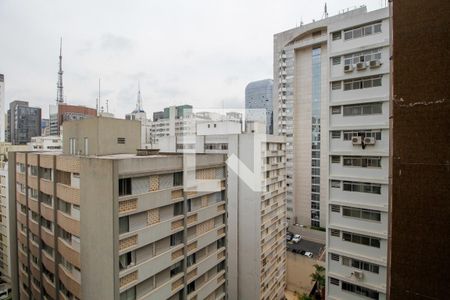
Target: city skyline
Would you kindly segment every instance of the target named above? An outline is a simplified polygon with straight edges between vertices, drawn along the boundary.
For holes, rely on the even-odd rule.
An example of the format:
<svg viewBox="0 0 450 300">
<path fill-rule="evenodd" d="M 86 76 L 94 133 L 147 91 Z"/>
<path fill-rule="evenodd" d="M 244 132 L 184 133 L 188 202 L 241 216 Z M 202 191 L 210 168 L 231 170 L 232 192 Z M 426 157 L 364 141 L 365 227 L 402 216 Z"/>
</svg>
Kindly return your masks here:
<svg viewBox="0 0 450 300">
<path fill-rule="evenodd" d="M 94 107 L 98 91 L 98 79 L 101 78 L 103 106 L 108 98 L 110 111 L 120 118 L 134 109 L 138 83 L 140 79 L 144 110 L 149 113 L 167 105 L 168 100 L 172 105 L 191 104 L 199 108 L 244 108 L 244 88 L 249 81 L 271 78 L 273 34 L 285 28 L 311 22 L 312 17 L 319 21 L 323 14 L 323 5 L 314 5 L 304 2 L 285 1 L 280 3 L 232 2 L 215 4 L 207 3 L 188 4 L 174 3 L 153 5 L 138 3 L 131 7 L 114 4 L 107 6 L 102 3 L 87 5 L 54 4 L 28 5 L 26 9 L 10 1 L 0 3 L 1 31 L 6 47 L 0 48 L 0 55 L 4 60 L 2 72 L 5 76 L 6 103 L 16 100 L 24 100 L 42 108 L 43 116 L 48 115 L 48 104 L 55 104 L 59 46 L 59 38 L 63 37 L 64 94 L 66 103 Z M 327 1 L 328 13 L 332 15 L 347 7 L 367 5 L 369 10 L 380 8 L 384 3 L 377 1 L 349 1 Z M 282 11 L 284 7 L 290 7 L 283 17 L 267 22 L 273 11 Z M 106 6 L 111 19 L 99 23 L 98 20 Z M 126 24 L 112 20 L 128 19 Z M 164 18 L 168 12 L 172 13 L 171 18 Z M 52 22 L 42 22 L 42 19 L 52 19 Z M 187 77 L 180 75 L 187 72 L 192 75 Z M 222 11 L 216 15 L 210 11 Z M 209 24 L 208 29 L 203 28 L 205 23 Z M 234 47 L 237 43 L 243 47 Z M 69 17 L 67 11 L 73 12 Z M 251 15 L 257 11 L 258 16 Z M 167 59 L 161 59 L 165 54 Z"/>
</svg>

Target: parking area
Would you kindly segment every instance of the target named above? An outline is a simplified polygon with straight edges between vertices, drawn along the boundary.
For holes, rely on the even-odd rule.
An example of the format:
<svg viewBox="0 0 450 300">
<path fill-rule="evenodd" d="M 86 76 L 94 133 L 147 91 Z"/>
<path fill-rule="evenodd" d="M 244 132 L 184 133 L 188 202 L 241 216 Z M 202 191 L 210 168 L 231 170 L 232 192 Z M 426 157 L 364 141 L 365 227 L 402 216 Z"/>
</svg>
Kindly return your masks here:
<svg viewBox="0 0 450 300">
<path fill-rule="evenodd" d="M 298 243 L 294 243 L 290 241 L 287 242 L 287 250 L 289 251 L 300 255 L 300 251 L 311 252 L 313 255 L 312 259 L 319 259 L 322 253 L 325 248 L 325 245 L 302 238 Z"/>
</svg>

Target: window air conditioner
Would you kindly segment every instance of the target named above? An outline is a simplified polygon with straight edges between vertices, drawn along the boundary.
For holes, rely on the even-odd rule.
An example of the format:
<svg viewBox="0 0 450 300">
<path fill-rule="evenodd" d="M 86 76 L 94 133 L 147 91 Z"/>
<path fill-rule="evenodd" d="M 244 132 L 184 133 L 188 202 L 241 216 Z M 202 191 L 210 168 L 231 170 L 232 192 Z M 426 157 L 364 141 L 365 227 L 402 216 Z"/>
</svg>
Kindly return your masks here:
<svg viewBox="0 0 450 300">
<path fill-rule="evenodd" d="M 352 139 L 352 144 L 355 145 L 360 145 L 362 142 L 361 136 L 353 136 Z"/>
<path fill-rule="evenodd" d="M 362 271 L 354 271 L 353 274 L 356 279 L 361 280 L 363 279 L 364 275 Z"/>
<path fill-rule="evenodd" d="M 365 137 L 364 140 L 364 144 L 367 145 L 371 145 L 375 144 L 375 138 L 373 137 Z"/>
<path fill-rule="evenodd" d="M 356 64 L 357 71 L 358 70 L 363 70 L 367 68 L 365 67 L 367 67 L 365 62 L 360 62 Z"/>
<path fill-rule="evenodd" d="M 381 66 L 381 62 L 378 60 L 371 60 L 369 64 L 370 66 L 370 68 L 376 68 Z"/>
<path fill-rule="evenodd" d="M 353 70 L 353 65 L 345 65 L 344 68 L 344 72 L 348 73 L 346 72 L 352 72 Z"/>
</svg>

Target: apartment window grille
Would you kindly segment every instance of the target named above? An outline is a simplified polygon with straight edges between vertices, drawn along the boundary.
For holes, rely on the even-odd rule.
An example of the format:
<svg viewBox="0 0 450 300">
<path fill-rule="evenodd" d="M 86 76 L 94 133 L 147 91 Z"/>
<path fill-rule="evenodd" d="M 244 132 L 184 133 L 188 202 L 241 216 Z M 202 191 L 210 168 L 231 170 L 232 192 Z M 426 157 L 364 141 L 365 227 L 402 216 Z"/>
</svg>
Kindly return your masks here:
<svg viewBox="0 0 450 300">
<path fill-rule="evenodd" d="M 331 187 L 334 188 L 340 188 L 341 186 L 341 181 L 337 180 L 331 180 Z"/>
<path fill-rule="evenodd" d="M 312 184 L 320 184 L 320 177 L 316 176 L 312 176 L 311 179 Z"/>
<path fill-rule="evenodd" d="M 381 48 L 377 49 L 367 50 L 366 51 L 349 54 L 344 56 L 344 65 L 351 65 L 356 64 L 362 62 L 368 62 L 372 60 L 381 60 Z"/>
<path fill-rule="evenodd" d="M 375 264 L 355 259 L 343 256 L 342 259 L 342 265 L 344 265 L 358 269 L 368 271 L 372 273 L 378 274 L 379 272 L 379 266 Z"/>
<path fill-rule="evenodd" d="M 361 89 L 376 87 L 378 87 L 382 86 L 382 75 L 375 75 L 377 76 L 366 77 L 347 80 L 344 80 L 344 91 L 354 90 Z"/>
<path fill-rule="evenodd" d="M 335 57 L 333 57 L 332 60 L 332 64 L 335 65 L 339 65 L 341 62 L 341 57 L 339 56 Z"/>
<path fill-rule="evenodd" d="M 320 201 L 320 194 L 314 193 L 312 193 L 311 196 L 311 200 L 314 201 Z"/>
<path fill-rule="evenodd" d="M 341 159 L 340 160 L 340 156 L 334 155 L 332 156 L 331 157 L 331 163 L 340 163 Z"/>
<path fill-rule="evenodd" d="M 364 115 L 381 114 L 382 112 L 382 104 L 381 102 L 377 102 L 375 103 L 370 103 L 354 105 L 348 105 L 344 106 L 343 113 L 344 116 L 353 116 Z"/>
<path fill-rule="evenodd" d="M 348 40 L 362 37 L 371 35 L 376 33 L 380 33 L 381 31 L 381 22 L 376 23 L 364 26 L 362 26 L 354 28 L 344 31 L 344 40 Z"/>
<path fill-rule="evenodd" d="M 312 175 L 320 176 L 320 168 L 312 168 L 312 169 L 311 172 L 312 170 Z"/>
<path fill-rule="evenodd" d="M 372 137 L 376 139 L 377 140 L 381 140 L 381 130 L 360 130 L 358 131 L 344 131 L 343 133 L 343 137 L 345 141 L 347 141 L 352 140 L 352 136 Z"/>
<path fill-rule="evenodd" d="M 381 194 L 381 186 L 380 184 L 370 183 L 354 182 L 348 181 L 344 181 L 343 188 L 344 191 L 357 192 L 369 193 L 376 194 Z"/>
<path fill-rule="evenodd" d="M 125 144 L 126 142 L 126 138 L 124 137 L 118 137 L 117 140 L 117 144 Z"/>
<path fill-rule="evenodd" d="M 333 41 L 338 40 L 340 40 L 342 37 L 342 31 L 335 31 L 337 32 L 333 32 L 332 35 L 332 39 Z"/>
<path fill-rule="evenodd" d="M 381 239 L 368 236 L 358 234 L 349 232 L 343 232 L 342 236 L 342 240 L 354 243 L 368 246 L 376 248 L 380 248 L 380 240 Z"/>
<path fill-rule="evenodd" d="M 334 253 L 330 253 L 330 256 L 331 260 L 335 261 L 339 261 L 340 260 L 340 256 L 339 255 Z"/>
<path fill-rule="evenodd" d="M 343 216 L 356 218 L 375 221 L 381 221 L 381 213 L 382 212 L 373 210 L 357 208 L 349 207 L 343 207 L 343 213 L 342 211 Z"/>
<path fill-rule="evenodd" d="M 338 279 L 331 277 L 330 278 L 330 284 L 339 286 L 340 284 L 340 283 L 339 279 Z"/>
<path fill-rule="evenodd" d="M 316 202 L 312 201 L 311 204 L 311 209 L 314 209 L 319 210 L 320 208 L 320 202 Z"/>
<path fill-rule="evenodd" d="M 131 178 L 122 178 L 120 179 L 119 180 L 119 196 L 130 195 L 132 194 L 132 191 Z"/>
<path fill-rule="evenodd" d="M 364 168 L 370 167 L 377 168 L 381 168 L 381 157 L 369 157 L 349 156 L 344 156 L 343 159 L 343 165 L 345 166 L 358 167 L 366 167 Z"/>
<path fill-rule="evenodd" d="M 331 236 L 340 237 L 340 230 L 332 229 L 330 229 L 331 235 Z"/>
<path fill-rule="evenodd" d="M 340 213 L 340 206 L 338 205 L 331 205 L 331 211 L 334 212 Z"/>
<path fill-rule="evenodd" d="M 341 137 L 341 131 L 331 131 L 331 138 L 334 139 L 340 139 Z"/>
<path fill-rule="evenodd" d="M 311 191 L 315 193 L 320 193 L 320 186 L 318 185 L 312 185 L 312 187 Z"/>
<path fill-rule="evenodd" d="M 379 293 L 376 291 L 363 287 L 353 284 L 342 281 L 342 287 L 341 285 L 342 290 L 350 292 L 355 294 L 364 296 L 373 299 L 378 300 L 379 298 Z"/>
<path fill-rule="evenodd" d="M 341 114 L 341 106 L 332 106 L 331 111 L 332 109 L 332 114 Z"/>
</svg>

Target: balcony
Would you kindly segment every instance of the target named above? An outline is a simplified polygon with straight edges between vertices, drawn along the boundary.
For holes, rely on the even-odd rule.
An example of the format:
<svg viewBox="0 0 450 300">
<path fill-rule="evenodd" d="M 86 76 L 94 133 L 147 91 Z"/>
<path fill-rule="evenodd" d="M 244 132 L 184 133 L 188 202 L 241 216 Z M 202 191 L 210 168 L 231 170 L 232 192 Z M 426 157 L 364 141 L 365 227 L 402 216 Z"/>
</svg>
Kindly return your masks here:
<svg viewBox="0 0 450 300">
<path fill-rule="evenodd" d="M 42 275 L 43 280 L 42 283 L 43 287 L 48 294 L 54 299 L 56 298 L 56 291 L 55 286 L 45 274 Z"/>
<path fill-rule="evenodd" d="M 57 196 L 61 199 L 65 201 L 76 205 L 80 205 L 80 190 L 67 185 L 61 183 L 57 183 Z"/>
<path fill-rule="evenodd" d="M 42 226 L 41 227 L 41 239 L 49 246 L 53 248 L 54 248 L 54 233 L 48 229 Z"/>
<path fill-rule="evenodd" d="M 223 247 L 218 249 L 214 252 L 205 257 L 192 266 L 188 267 L 187 271 L 189 276 L 190 273 L 195 270 L 195 277 L 194 275 L 187 279 L 188 283 L 194 280 L 199 276 L 205 273 L 219 263 L 225 259 L 225 247 Z"/>
<path fill-rule="evenodd" d="M 197 243 L 197 249 L 200 249 L 225 236 L 225 224 L 218 226 L 209 231 L 206 232 L 200 235 L 195 235 L 191 238 L 188 240 L 188 244 L 195 242 Z"/>
<path fill-rule="evenodd" d="M 42 263 L 49 272 L 55 273 L 55 263 L 54 258 L 50 256 L 44 251 L 42 251 Z"/>
<path fill-rule="evenodd" d="M 25 194 L 22 193 L 18 191 L 16 193 L 16 198 L 17 202 L 19 202 L 21 204 L 26 206 L 27 205 L 26 202 L 26 198 Z"/>
<path fill-rule="evenodd" d="M 69 272 L 61 265 L 58 265 L 59 275 L 59 277 L 61 281 L 67 289 L 68 290 L 75 296 L 79 298 L 81 298 L 81 293 L 80 282 Z"/>
<path fill-rule="evenodd" d="M 53 188 L 54 184 L 54 182 L 41 178 L 40 181 L 40 191 L 44 192 L 45 194 L 52 195 L 54 194 Z"/>
<path fill-rule="evenodd" d="M 48 205 L 41 202 L 40 206 L 41 210 L 40 211 L 42 216 L 46 219 L 50 221 L 54 221 L 54 211 L 53 207 L 49 206 Z"/>
<path fill-rule="evenodd" d="M 180 291 L 181 289 L 184 285 L 183 277 L 184 273 L 180 273 L 175 276 L 160 286 L 157 287 L 152 290 L 148 293 L 142 296 L 139 300 L 164 299 L 168 299 L 173 295 Z"/>
<path fill-rule="evenodd" d="M 57 222 L 59 226 L 68 232 L 77 236 L 80 236 L 80 221 L 73 218 L 67 214 L 63 213 L 63 212 L 58 210 L 57 213 Z"/>
<path fill-rule="evenodd" d="M 225 272 L 226 271 L 222 270 L 214 276 L 201 286 L 196 289 L 196 291 L 190 293 L 187 298 L 188 300 L 199 299 L 204 299 L 209 295 L 215 291 L 218 287 L 225 283 Z"/>
<path fill-rule="evenodd" d="M 210 205 L 206 207 L 201 208 L 195 211 L 191 212 L 188 213 L 188 217 L 187 224 L 188 222 L 188 227 L 190 227 L 194 225 L 199 224 L 214 217 L 218 216 L 224 213 L 225 213 L 225 201 L 221 201 Z"/>
</svg>

